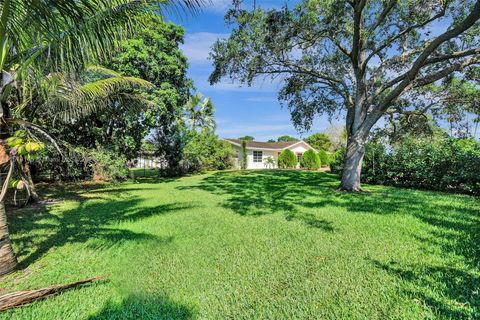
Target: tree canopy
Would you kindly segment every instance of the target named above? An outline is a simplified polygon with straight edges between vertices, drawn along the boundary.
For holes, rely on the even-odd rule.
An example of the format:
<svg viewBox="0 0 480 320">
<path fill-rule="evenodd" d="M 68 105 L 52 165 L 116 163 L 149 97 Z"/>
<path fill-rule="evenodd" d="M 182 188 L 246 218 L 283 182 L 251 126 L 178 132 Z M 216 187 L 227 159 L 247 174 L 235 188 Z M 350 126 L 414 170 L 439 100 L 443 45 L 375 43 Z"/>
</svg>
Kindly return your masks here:
<svg viewBox="0 0 480 320">
<path fill-rule="evenodd" d="M 286 135 L 282 135 L 284 136 L 281 136 L 277 138 L 277 142 L 285 142 L 294 141 L 298 141 L 298 139 L 294 137 Z"/>
<path fill-rule="evenodd" d="M 237 138 L 240 140 L 249 141 L 253 141 L 254 139 L 254 137 L 252 136 L 247 135 L 245 136 Z"/>
<path fill-rule="evenodd" d="M 329 151 L 332 145 L 331 142 L 329 138 L 326 134 L 322 133 L 315 133 L 305 139 L 305 141 L 309 144 L 314 148 L 318 150 L 322 150 Z"/>
<path fill-rule="evenodd" d="M 423 88 L 444 79 L 457 72 L 463 74 L 480 62 L 479 34 L 480 0 L 412 0 L 407 2 L 396 0 L 371 0 L 333 1 L 303 0 L 292 10 L 286 6 L 281 9 L 245 11 L 237 7 L 227 12 L 226 19 L 233 29 L 229 37 L 216 42 L 213 47 L 214 70 L 210 77 L 210 82 L 215 83 L 226 76 L 251 86 L 258 77 L 269 77 L 281 81 L 283 85 L 279 93 L 279 100 L 290 109 L 294 124 L 300 128 L 309 129 L 315 117 L 320 114 L 346 114 L 346 123 L 348 143 L 341 188 L 347 190 L 360 191 L 360 175 L 365 143 L 373 126 L 388 113 L 402 113 L 414 111 L 430 112 L 424 109 Z"/>
</svg>

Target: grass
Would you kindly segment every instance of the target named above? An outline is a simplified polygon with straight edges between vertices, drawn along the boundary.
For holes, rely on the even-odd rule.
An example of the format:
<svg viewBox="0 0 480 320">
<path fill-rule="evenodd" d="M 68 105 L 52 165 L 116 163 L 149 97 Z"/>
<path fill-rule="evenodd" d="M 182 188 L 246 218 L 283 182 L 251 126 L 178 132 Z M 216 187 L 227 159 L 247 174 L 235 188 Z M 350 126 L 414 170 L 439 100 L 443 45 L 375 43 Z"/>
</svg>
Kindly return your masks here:
<svg viewBox="0 0 480 320">
<path fill-rule="evenodd" d="M 108 281 L 71 290 L 52 298 L 0 314 L 3 319 L 283 319 L 291 318 L 328 319 L 480 319 L 480 201 L 476 197 L 375 186 L 365 186 L 369 193 L 351 194 L 336 191 L 338 182 L 335 176 L 325 173 L 273 171 L 220 172 L 177 179 L 147 178 L 116 185 L 66 185 L 42 190 L 45 196 L 67 200 L 41 209 L 17 211 L 10 215 L 10 228 L 22 270 L 1 280 L 0 285 L 5 292 L 67 282 L 98 275 L 109 275 Z"/>
</svg>

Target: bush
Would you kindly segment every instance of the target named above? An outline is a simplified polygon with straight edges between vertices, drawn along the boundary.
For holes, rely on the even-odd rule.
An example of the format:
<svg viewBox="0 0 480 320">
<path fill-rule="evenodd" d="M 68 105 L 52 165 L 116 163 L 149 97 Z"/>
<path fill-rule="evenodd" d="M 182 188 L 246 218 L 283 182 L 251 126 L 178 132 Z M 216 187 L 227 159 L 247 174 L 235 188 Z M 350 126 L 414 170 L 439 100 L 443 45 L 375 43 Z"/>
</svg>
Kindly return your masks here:
<svg viewBox="0 0 480 320">
<path fill-rule="evenodd" d="M 119 180 L 126 179 L 128 174 L 128 170 L 126 167 L 126 163 L 127 161 L 125 157 L 114 153 L 99 149 L 97 150 L 95 149 L 86 151 L 88 156 L 90 159 L 90 165 L 92 169 L 93 179 L 95 181 L 114 181 Z"/>
<path fill-rule="evenodd" d="M 332 173 L 342 174 L 341 173 L 343 169 L 343 168 L 346 150 L 345 147 L 341 147 L 331 155 L 330 165 L 330 169 Z"/>
<path fill-rule="evenodd" d="M 330 165 L 332 156 L 328 154 L 325 150 L 321 149 L 320 149 L 318 153 L 319 159 L 320 157 L 321 166 L 326 166 Z"/>
<path fill-rule="evenodd" d="M 397 144 L 388 148 L 381 144 L 369 142 L 366 146 L 366 151 L 362 166 L 362 181 L 368 183 L 382 184 L 426 189 L 467 193 L 480 195 L 480 176 L 478 172 L 480 160 L 480 143 L 472 139 L 446 138 L 426 139 L 406 138 Z M 339 156 L 331 165 L 332 171 L 340 174 L 343 167 L 343 156 Z"/>
<path fill-rule="evenodd" d="M 113 152 L 102 149 L 91 149 L 80 147 L 72 147 L 69 145 L 61 145 L 63 157 L 59 157 L 58 151 L 52 145 L 48 145 L 44 156 L 36 160 L 31 163 L 31 170 L 34 180 L 74 181 L 88 179 L 107 181 L 113 181 L 127 178 L 128 172 L 126 165 L 127 161 L 125 157 Z"/>
<path fill-rule="evenodd" d="M 321 165 L 321 161 L 319 155 L 314 151 L 310 149 L 305 152 L 302 156 L 300 160 L 300 163 L 301 167 L 310 170 L 317 170 L 319 169 Z"/>
<path fill-rule="evenodd" d="M 280 154 L 278 158 L 278 167 L 281 168 L 295 168 L 297 164 L 297 158 L 296 156 L 291 150 L 285 149 Z"/>
<path fill-rule="evenodd" d="M 233 158 L 234 154 L 233 149 L 229 143 L 223 140 L 219 140 L 217 136 L 209 132 L 204 132 L 200 133 L 193 131 L 188 134 L 186 145 L 183 150 L 182 165 L 184 173 L 200 172 L 206 170 L 222 170 L 231 168 L 233 165 Z"/>
</svg>

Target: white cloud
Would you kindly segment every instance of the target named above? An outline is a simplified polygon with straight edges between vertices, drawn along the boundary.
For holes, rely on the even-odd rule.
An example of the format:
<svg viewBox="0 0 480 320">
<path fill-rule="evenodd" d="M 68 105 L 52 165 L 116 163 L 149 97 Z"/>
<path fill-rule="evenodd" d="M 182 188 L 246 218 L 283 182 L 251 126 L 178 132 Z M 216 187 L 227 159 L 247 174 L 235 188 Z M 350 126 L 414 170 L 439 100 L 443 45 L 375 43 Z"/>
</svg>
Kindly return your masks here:
<svg viewBox="0 0 480 320">
<path fill-rule="evenodd" d="M 213 44 L 216 40 L 220 38 L 224 38 L 228 36 L 228 34 L 220 33 L 201 32 L 186 34 L 183 45 L 180 46 L 184 54 L 188 59 L 191 64 L 200 64 L 211 63 L 208 59 L 211 48 Z"/>
</svg>

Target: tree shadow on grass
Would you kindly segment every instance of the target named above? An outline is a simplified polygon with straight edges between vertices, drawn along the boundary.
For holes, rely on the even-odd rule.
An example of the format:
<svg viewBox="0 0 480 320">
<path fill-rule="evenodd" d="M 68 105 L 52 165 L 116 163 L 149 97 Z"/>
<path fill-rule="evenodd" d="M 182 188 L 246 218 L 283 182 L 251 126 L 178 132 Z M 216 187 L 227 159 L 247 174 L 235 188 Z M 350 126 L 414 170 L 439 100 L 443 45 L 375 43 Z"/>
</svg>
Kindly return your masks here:
<svg viewBox="0 0 480 320">
<path fill-rule="evenodd" d="M 274 213 L 284 213 L 287 220 L 301 220 L 310 226 L 322 229 L 326 231 L 333 231 L 334 228 L 329 221 L 323 219 L 319 220 L 312 214 L 303 214 L 298 211 L 298 207 L 305 198 L 324 192 L 332 192 L 336 189 L 338 182 L 334 176 L 323 173 L 316 173 L 300 171 L 272 170 L 261 170 L 263 171 L 230 172 L 218 172 L 204 178 L 198 185 L 176 187 L 181 190 L 199 189 L 226 196 L 228 198 L 222 202 L 222 206 L 228 208 L 241 215 L 248 216 L 259 216 Z"/>
<path fill-rule="evenodd" d="M 417 300 L 420 305 L 426 305 L 435 312 L 435 316 L 448 319 L 476 319 L 480 314 L 480 296 L 478 290 L 480 287 L 480 277 L 473 272 L 458 269 L 458 268 L 442 266 L 431 266 L 419 268 L 417 265 L 401 265 L 394 262 L 384 263 L 374 260 L 370 261 L 378 268 L 386 271 L 408 282 L 411 287 L 405 291 L 409 296 Z"/>
<path fill-rule="evenodd" d="M 192 309 L 179 303 L 173 301 L 164 295 L 155 295 L 155 296 L 144 294 L 139 295 L 130 295 L 119 304 L 111 302 L 107 303 L 101 311 L 93 316 L 89 317 L 90 320 L 112 319 L 120 319 L 124 320 L 131 319 L 175 319 L 182 320 L 191 319 L 194 317 L 194 313 Z"/>
<path fill-rule="evenodd" d="M 446 255 L 462 256 L 466 264 L 478 274 L 480 270 L 480 199 L 470 196 L 387 187 L 366 186 L 371 192 L 355 194 L 337 191 L 339 182 L 336 176 L 324 173 L 296 171 L 270 170 L 230 172 L 219 172 L 208 176 L 195 186 L 177 188 L 182 189 L 194 188 L 207 191 L 222 196 L 221 205 L 240 215 L 257 216 L 267 214 L 281 213 L 289 220 L 302 220 L 308 225 L 327 231 L 335 231 L 336 227 L 332 222 L 315 216 L 315 209 L 326 208 L 342 208 L 350 214 L 371 214 L 387 216 L 402 215 L 414 217 L 426 225 L 423 235 L 415 234 L 409 235 L 429 248 L 439 251 Z M 411 275 L 406 271 L 413 266 L 399 265 L 389 269 L 380 263 L 375 266 L 388 271 L 418 287 L 418 295 L 440 315 L 447 318 L 456 316 L 456 309 L 432 296 L 422 295 L 430 287 L 445 290 L 445 294 L 451 298 L 453 306 L 468 301 L 473 309 L 470 314 L 478 316 L 480 312 L 480 296 L 478 292 L 479 285 L 478 275 L 466 272 L 466 268 L 428 265 L 416 265 L 424 271 Z M 429 277 L 433 272 L 439 275 L 434 282 L 430 283 L 421 280 Z M 305 213 L 306 209 L 312 209 L 310 213 Z"/>
<path fill-rule="evenodd" d="M 153 235 L 142 232 L 135 232 L 117 227 L 120 222 L 133 222 L 153 216 L 165 214 L 191 208 L 192 204 L 176 203 L 164 204 L 152 207 L 141 207 L 142 198 L 126 195 L 122 189 L 119 194 L 105 196 L 101 193 L 95 194 L 90 191 L 87 193 L 75 192 L 65 193 L 65 198 L 78 200 L 78 207 L 58 212 L 51 206 L 44 207 L 35 212 L 27 211 L 17 211 L 9 216 L 9 228 L 20 259 L 19 267 L 23 269 L 39 259 L 53 247 L 61 247 L 68 243 L 84 243 L 89 241 L 92 247 L 98 248 L 107 248 L 120 242 L 134 240 L 154 240 L 159 243 L 169 243 L 171 238 L 161 239 Z M 104 190 L 104 193 L 118 192 L 114 190 Z"/>
</svg>

